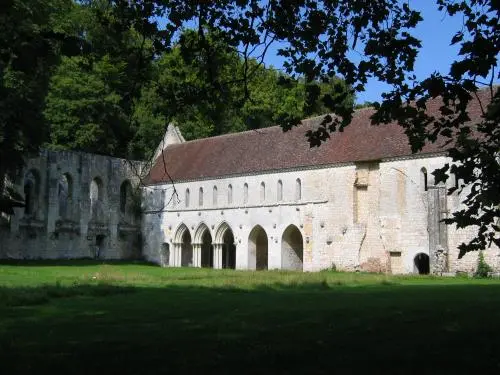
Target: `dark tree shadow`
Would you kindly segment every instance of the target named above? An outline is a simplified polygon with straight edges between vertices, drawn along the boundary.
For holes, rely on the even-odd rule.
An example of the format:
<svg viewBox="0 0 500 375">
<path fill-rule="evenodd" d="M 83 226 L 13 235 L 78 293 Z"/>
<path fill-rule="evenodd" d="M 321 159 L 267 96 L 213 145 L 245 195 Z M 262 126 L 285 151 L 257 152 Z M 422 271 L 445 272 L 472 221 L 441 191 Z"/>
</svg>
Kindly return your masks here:
<svg viewBox="0 0 500 375">
<path fill-rule="evenodd" d="M 387 285 L 357 286 L 331 285 L 320 282 L 292 286 L 278 283 L 247 289 L 232 285 L 217 288 L 180 286 L 125 288 L 106 284 L 25 288 L 0 288 L 0 370 L 4 373 L 28 374 L 33 372 L 83 374 L 95 373 L 128 374 L 160 373 L 177 374 L 331 374 L 335 373 L 446 374 L 496 373 L 499 367 L 500 301 L 500 285 Z M 22 299 L 29 292 L 47 297 L 39 300 Z M 18 297 L 17 303 L 6 303 L 13 295 Z"/>
</svg>

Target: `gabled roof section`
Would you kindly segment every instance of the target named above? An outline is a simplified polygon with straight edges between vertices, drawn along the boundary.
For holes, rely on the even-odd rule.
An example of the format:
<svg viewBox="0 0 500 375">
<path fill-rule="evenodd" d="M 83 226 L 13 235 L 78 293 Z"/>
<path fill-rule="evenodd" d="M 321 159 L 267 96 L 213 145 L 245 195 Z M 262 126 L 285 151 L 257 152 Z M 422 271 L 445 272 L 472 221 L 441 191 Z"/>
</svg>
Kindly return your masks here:
<svg viewBox="0 0 500 375">
<path fill-rule="evenodd" d="M 150 172 L 148 184 L 170 182 L 168 174 L 173 181 L 181 181 L 214 178 L 232 175 L 242 175 L 268 171 L 311 167 L 351 162 L 370 161 L 387 158 L 408 156 L 412 154 L 407 137 L 402 127 L 396 123 L 372 125 L 370 117 L 375 111 L 370 108 L 357 110 L 350 125 L 345 128 L 343 132 L 330 133 L 331 138 L 318 147 L 311 148 L 305 135 L 307 131 L 316 127 L 322 120 L 324 116 L 303 120 L 301 125 L 285 132 L 278 126 L 202 139 L 169 145 L 157 158 Z M 438 142 L 426 145 L 420 154 L 442 152 L 446 150 Z M 480 107 L 477 103 L 469 112 L 470 119 L 479 119 L 481 115 Z M 439 113 L 440 101 L 436 100 L 427 105 L 429 113 Z"/>
</svg>

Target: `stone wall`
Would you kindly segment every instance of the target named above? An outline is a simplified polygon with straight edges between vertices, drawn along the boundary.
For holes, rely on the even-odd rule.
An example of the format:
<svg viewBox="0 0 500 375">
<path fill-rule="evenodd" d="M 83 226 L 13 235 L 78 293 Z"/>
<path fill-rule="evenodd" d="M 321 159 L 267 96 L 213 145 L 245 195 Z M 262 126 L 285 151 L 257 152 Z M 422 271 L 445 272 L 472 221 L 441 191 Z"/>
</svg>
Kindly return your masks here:
<svg viewBox="0 0 500 375">
<path fill-rule="evenodd" d="M 140 231 L 140 192 L 137 188 L 142 167 L 140 162 L 128 162 L 122 159 L 76 152 L 62 151 L 42 151 L 39 157 L 27 160 L 25 167 L 12 182 L 17 191 L 26 197 L 28 205 L 24 208 L 16 208 L 13 217 L 3 217 L 0 226 L 0 259 L 38 259 L 99 257 L 109 259 L 136 258 L 141 256 L 142 238 Z"/>
<path fill-rule="evenodd" d="M 213 256 L 222 256 L 217 251 L 218 246 L 224 252 L 224 244 L 220 236 L 229 228 L 234 236 L 236 248 L 236 269 L 255 269 L 258 247 L 252 234 L 260 226 L 267 237 L 267 269 L 301 268 L 305 271 L 315 271 L 332 267 L 343 270 L 362 270 L 379 272 L 410 273 L 420 272 L 416 260 L 427 257 L 431 272 L 440 273 L 453 272 L 475 268 L 478 254 L 467 255 L 464 259 L 458 260 L 456 246 L 474 231 L 458 231 L 451 227 L 443 227 L 439 220 L 458 208 L 460 200 L 458 196 L 438 195 L 441 205 L 432 209 L 439 187 L 435 187 L 431 171 L 449 161 L 442 155 L 429 155 L 425 157 L 413 157 L 383 160 L 379 162 L 351 163 L 314 168 L 271 172 L 267 173 L 148 186 L 145 190 L 143 225 L 145 257 L 153 262 L 180 266 L 178 259 L 182 258 L 183 238 L 188 238 L 193 248 L 192 265 L 199 266 L 196 259 L 201 258 L 202 245 L 201 240 L 203 233 L 208 232 L 216 249 Z M 293 257 L 286 231 L 291 227 L 294 231 L 293 238 L 301 238 L 301 264 Z M 485 257 L 489 264 L 498 269 L 498 248 L 485 251 Z M 168 261 L 162 253 L 165 248 L 169 248 Z M 220 263 L 214 258 L 214 266 Z"/>
<path fill-rule="evenodd" d="M 459 208 L 467 191 L 446 195 L 446 186 L 435 186 L 431 172 L 450 160 L 440 155 L 388 159 L 375 162 L 361 162 L 220 178 L 148 186 L 138 189 L 139 177 L 143 172 L 141 163 L 85 153 L 43 151 L 38 158 L 30 159 L 13 183 L 18 191 L 27 197 L 27 207 L 16 209 L 15 215 L 0 221 L 0 259 L 72 258 L 96 257 L 110 259 L 144 258 L 166 266 L 189 266 L 234 267 L 240 269 L 299 269 L 313 271 L 335 267 L 340 270 L 403 273 L 419 273 L 422 260 L 427 261 L 429 270 L 434 273 L 472 272 L 476 268 L 478 253 L 472 253 L 459 260 L 457 245 L 474 235 L 474 227 L 459 231 L 453 226 L 445 226 L 440 220 Z M 500 251 L 495 247 L 485 251 L 485 261 L 496 270 L 500 270 Z"/>
</svg>

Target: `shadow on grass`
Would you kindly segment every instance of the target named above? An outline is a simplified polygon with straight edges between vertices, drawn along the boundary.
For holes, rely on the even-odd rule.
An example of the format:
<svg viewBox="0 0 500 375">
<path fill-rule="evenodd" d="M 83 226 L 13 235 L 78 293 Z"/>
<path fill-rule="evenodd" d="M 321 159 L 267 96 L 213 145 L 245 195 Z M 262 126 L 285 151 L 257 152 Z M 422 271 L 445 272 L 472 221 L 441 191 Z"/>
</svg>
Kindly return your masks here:
<svg viewBox="0 0 500 375">
<path fill-rule="evenodd" d="M 163 287 L 126 287 L 102 284 L 0 289 L 0 372 L 22 374 L 37 372 L 81 374 L 98 373 L 134 374 L 162 373 L 175 374 L 310 374 L 356 373 L 413 374 L 448 374 L 499 373 L 500 366 L 498 338 L 500 334 L 500 285 L 388 285 L 382 282 L 367 286 L 353 286 L 320 282 L 294 285 L 275 283 L 244 290 L 236 286 L 212 287 L 171 285 Z"/>
</svg>

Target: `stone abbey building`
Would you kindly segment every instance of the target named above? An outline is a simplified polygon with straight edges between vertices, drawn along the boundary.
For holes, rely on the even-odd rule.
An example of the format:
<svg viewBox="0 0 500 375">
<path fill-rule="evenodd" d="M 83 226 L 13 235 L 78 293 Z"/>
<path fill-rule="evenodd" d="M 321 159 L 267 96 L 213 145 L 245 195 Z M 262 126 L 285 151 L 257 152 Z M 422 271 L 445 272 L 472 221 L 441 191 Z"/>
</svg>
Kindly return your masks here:
<svg viewBox="0 0 500 375">
<path fill-rule="evenodd" d="M 141 257 L 164 266 L 230 268 L 253 270 L 268 269 L 287 269 L 313 271 L 329 268 L 399 273 L 439 273 L 470 272 L 476 267 L 478 254 L 472 252 L 459 260 L 457 245 L 474 234 L 474 227 L 460 231 L 439 221 L 459 208 L 466 193 L 447 195 L 446 186 L 435 186 L 431 171 L 450 161 L 439 144 L 428 145 L 418 154 L 411 153 L 407 138 L 399 124 L 370 125 L 371 109 L 357 110 L 351 124 L 342 132 L 335 133 L 320 148 L 310 148 L 304 134 L 323 118 L 304 120 L 302 125 L 284 133 L 279 126 L 185 142 L 177 127 L 169 126 L 157 152 L 155 164 L 147 171 L 143 163 L 81 153 L 44 151 L 39 157 L 28 161 L 25 169 L 14 183 L 28 203 L 0 225 L 0 258 L 71 258 L 92 257 L 118 259 Z M 500 253 L 498 247 L 484 251 L 486 262 L 498 271 L 500 267 Z M 138 195 L 139 174 L 147 175 Z M 480 115 L 472 110 L 470 116 Z M 449 184 L 457 183 L 451 178 Z"/>
</svg>

